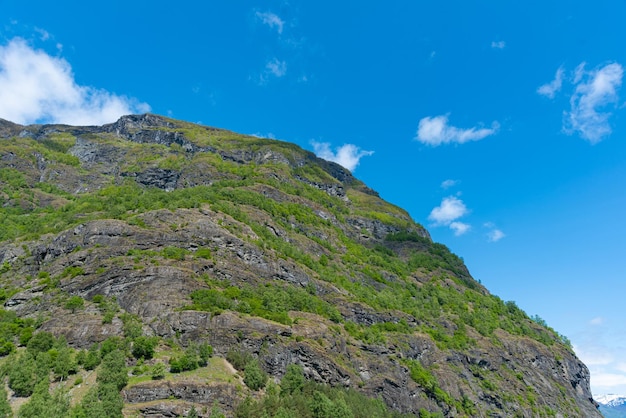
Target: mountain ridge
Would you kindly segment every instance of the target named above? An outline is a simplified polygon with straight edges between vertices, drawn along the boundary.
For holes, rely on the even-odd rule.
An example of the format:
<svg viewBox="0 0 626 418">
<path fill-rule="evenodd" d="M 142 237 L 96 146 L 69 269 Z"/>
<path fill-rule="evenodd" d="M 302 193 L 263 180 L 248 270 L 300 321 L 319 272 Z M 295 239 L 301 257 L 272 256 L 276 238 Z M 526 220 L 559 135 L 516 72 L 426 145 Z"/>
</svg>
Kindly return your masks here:
<svg viewBox="0 0 626 418">
<path fill-rule="evenodd" d="M 598 396 L 594 396 L 594 400 L 599 403 L 599 410 L 605 418 L 621 418 L 626 417 L 626 396 L 621 395 L 609 394 Z"/>
<path fill-rule="evenodd" d="M 412 220 L 406 211 L 383 200 L 346 169 L 287 142 L 251 137 L 154 115 L 129 115 L 102 127 L 73 127 L 65 125 L 18 125 L 0 119 L 0 175 L 5 230 L 0 235 L 0 259 L 6 308 L 21 318 L 44 317 L 38 330 L 64 337 L 75 350 L 103 343 L 110 334 L 128 338 L 133 347 L 139 339 L 125 335 L 129 316 L 140 324 L 141 334 L 188 347 L 200 341 L 211 345 L 217 358 L 228 358 L 236 348 L 250 355 L 277 382 L 286 375 L 289 364 L 299 365 L 308 381 L 354 389 L 372 397 L 381 397 L 390 408 L 403 413 L 454 416 L 550 416 L 554 413 L 600 417 L 589 391 L 589 372 L 558 334 L 533 322 L 512 302 L 503 302 L 474 280 L 460 258 L 432 240 L 427 230 Z M 156 383 L 137 383 L 123 389 L 126 408 L 140 407 L 149 399 L 169 399 Z M 230 415 L 243 400 L 228 391 L 237 385 L 223 382 L 225 394 L 218 403 Z M 177 392 L 176 398 L 197 406 L 212 404 L 216 399 L 199 399 Z M 67 303 L 74 296 L 83 301 L 84 309 L 68 310 Z M 101 298 L 118 305 L 114 313 L 101 307 Z"/>
</svg>

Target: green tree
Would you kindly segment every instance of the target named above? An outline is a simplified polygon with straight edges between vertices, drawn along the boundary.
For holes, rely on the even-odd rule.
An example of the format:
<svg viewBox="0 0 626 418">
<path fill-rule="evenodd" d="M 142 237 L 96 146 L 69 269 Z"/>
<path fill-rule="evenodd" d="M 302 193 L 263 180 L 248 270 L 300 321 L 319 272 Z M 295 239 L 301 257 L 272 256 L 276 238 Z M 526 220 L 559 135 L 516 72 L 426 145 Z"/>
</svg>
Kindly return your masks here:
<svg viewBox="0 0 626 418">
<path fill-rule="evenodd" d="M 334 418 L 334 404 L 326 395 L 319 391 L 315 391 L 312 399 L 310 405 L 310 409 L 313 414 L 313 418 Z"/>
<path fill-rule="evenodd" d="M 128 349 L 128 344 L 127 340 L 121 337 L 117 336 L 113 336 L 108 338 L 101 343 L 100 351 L 100 355 L 102 359 L 109 353 L 115 350 L 119 350 L 124 352 Z"/>
<path fill-rule="evenodd" d="M 334 401 L 332 416 L 334 418 L 354 418 L 354 414 L 349 407 L 343 397 L 340 397 Z"/>
<path fill-rule="evenodd" d="M 298 365 L 294 364 L 290 364 L 287 368 L 286 372 L 282 379 L 280 384 L 281 388 L 281 395 L 290 395 L 296 392 L 300 392 L 304 385 L 305 380 L 302 367 Z"/>
<path fill-rule="evenodd" d="M 64 306 L 66 309 L 71 310 L 72 313 L 75 313 L 76 310 L 83 309 L 84 307 L 84 300 L 80 296 L 74 295 L 76 296 L 71 296 L 66 302 Z"/>
<path fill-rule="evenodd" d="M 26 346 L 32 337 L 34 330 L 34 328 L 29 326 L 29 327 L 24 328 L 20 331 L 19 338 L 19 344 L 23 346 Z"/>
<path fill-rule="evenodd" d="M 139 317 L 135 315 L 125 313 L 119 316 L 123 323 L 123 332 L 125 337 L 130 339 L 134 339 L 142 335 L 142 323 Z"/>
<path fill-rule="evenodd" d="M 90 389 L 83 399 L 79 413 L 85 415 L 77 415 L 78 417 L 93 418 L 122 418 L 123 400 L 116 386 L 110 383 L 99 383 L 98 385 Z"/>
<path fill-rule="evenodd" d="M 4 385 L 0 385 L 0 418 L 6 418 L 13 417 L 13 413 L 10 405 L 7 398 L 7 393 L 5 389 Z"/>
<path fill-rule="evenodd" d="M 34 353 L 45 352 L 49 350 L 54 346 L 55 340 L 54 336 L 48 332 L 42 331 L 33 335 L 29 341 L 27 347 L 28 350 Z"/>
<path fill-rule="evenodd" d="M 161 362 L 157 362 L 153 367 L 151 373 L 151 377 L 153 380 L 157 380 L 162 379 L 165 377 L 166 369 L 165 364 Z"/>
<path fill-rule="evenodd" d="M 37 381 L 36 366 L 36 362 L 31 353 L 26 352 L 18 357 L 13 361 L 9 363 L 10 367 L 8 371 L 8 386 L 14 391 L 16 396 L 21 397 L 29 397 L 33 392 Z"/>
<path fill-rule="evenodd" d="M 267 375 L 260 367 L 257 360 L 251 360 L 246 366 L 244 370 L 244 383 L 251 389 L 255 391 L 264 388 L 267 381 Z"/>
<path fill-rule="evenodd" d="M 125 358 L 124 354 L 120 350 L 116 350 L 109 353 L 103 358 L 100 371 L 97 377 L 97 381 L 99 384 L 106 385 L 110 384 L 116 387 L 119 391 L 126 386 L 128 379 L 128 374 L 126 369 Z"/>
<path fill-rule="evenodd" d="M 15 351 L 15 346 L 12 341 L 8 341 L 4 339 L 0 339 L 0 356 L 4 356 L 9 354 Z"/>
<path fill-rule="evenodd" d="M 200 367 L 204 367 L 208 364 L 208 360 L 213 354 L 213 347 L 207 343 L 203 342 L 198 344 L 192 344 L 192 348 L 195 352 L 199 359 L 199 363 L 198 361 Z"/>
<path fill-rule="evenodd" d="M 69 375 L 76 372 L 76 363 L 72 357 L 72 353 L 70 348 L 66 346 L 59 350 L 53 365 L 52 369 L 56 377 L 61 380 L 65 380 Z"/>
<path fill-rule="evenodd" d="M 275 413 L 274 418 L 298 418 L 297 414 L 291 410 L 284 408 L 286 407 L 280 406 L 276 411 L 276 415 Z"/>
<path fill-rule="evenodd" d="M 158 343 L 158 338 L 156 337 L 139 336 L 133 341 L 132 350 L 132 354 L 135 358 L 140 359 L 142 358 L 147 360 L 152 358 L 154 354 L 155 348 Z"/>
<path fill-rule="evenodd" d="M 68 415 L 70 407 L 69 398 L 65 392 L 61 390 L 56 390 L 52 396 L 49 392 L 49 381 L 42 380 L 37 384 L 33 394 L 28 402 L 19 409 L 18 414 L 18 418 L 38 418 L 42 417 L 53 418 L 64 418 Z"/>
<path fill-rule="evenodd" d="M 83 367 L 84 365 L 85 370 L 92 370 L 96 368 L 100 364 L 101 360 L 100 352 L 98 344 L 93 344 L 89 349 L 85 357 Z"/>
</svg>

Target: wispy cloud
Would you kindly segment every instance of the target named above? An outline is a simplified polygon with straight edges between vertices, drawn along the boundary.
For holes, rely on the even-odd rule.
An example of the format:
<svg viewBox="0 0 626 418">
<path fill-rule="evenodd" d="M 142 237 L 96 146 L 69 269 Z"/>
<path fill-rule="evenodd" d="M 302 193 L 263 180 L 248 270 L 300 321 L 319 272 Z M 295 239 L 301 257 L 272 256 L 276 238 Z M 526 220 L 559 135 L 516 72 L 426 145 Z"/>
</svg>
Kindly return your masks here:
<svg viewBox="0 0 626 418">
<path fill-rule="evenodd" d="M 448 179 L 441 183 L 441 188 L 443 188 L 445 190 L 458 184 L 458 180 Z"/>
<path fill-rule="evenodd" d="M 626 329 L 620 326 L 621 322 L 618 318 L 606 318 L 597 316 L 587 321 L 579 332 L 572 336 L 573 348 L 576 354 L 589 368 L 591 376 L 591 387 L 595 394 L 618 393 L 622 394 L 626 393 Z"/>
<path fill-rule="evenodd" d="M 456 221 L 451 223 L 450 223 L 449 227 L 454 231 L 455 236 L 459 236 L 464 234 L 470 230 L 471 226 L 468 224 L 461 222 Z"/>
<path fill-rule="evenodd" d="M 563 67 L 559 67 L 556 72 L 554 80 L 541 86 L 537 89 L 537 93 L 552 99 L 554 98 L 556 93 L 561 90 L 563 79 L 564 70 Z"/>
<path fill-rule="evenodd" d="M 261 73 L 254 76 L 250 76 L 249 79 L 255 82 L 260 86 L 264 86 L 268 84 L 271 79 L 278 79 L 284 77 L 287 73 L 287 65 L 286 61 L 280 60 L 277 58 L 273 58 L 267 61 Z"/>
<path fill-rule="evenodd" d="M 626 386 L 626 374 L 612 373 L 593 373 L 591 376 L 591 380 L 594 388 L 612 388 L 618 386 Z"/>
<path fill-rule="evenodd" d="M 577 70 L 574 78 L 576 87 L 574 92 L 570 99 L 571 110 L 564 113 L 564 131 L 569 134 L 577 131 L 580 136 L 593 144 L 600 141 L 612 132 L 609 120 L 612 112 L 602 110 L 609 106 L 616 106 L 619 100 L 618 90 L 622 83 L 623 67 L 617 63 L 608 64 L 600 68 L 589 71 L 584 71 L 584 62 Z"/>
<path fill-rule="evenodd" d="M 435 146 L 448 143 L 462 143 L 484 139 L 485 137 L 496 134 L 499 130 L 499 126 L 498 122 L 493 122 L 490 128 L 483 128 L 475 127 L 464 129 L 455 127 L 448 124 L 448 115 L 441 115 L 439 116 L 422 118 L 419 123 L 416 139 L 421 142 L 428 145 Z"/>
<path fill-rule="evenodd" d="M 604 323 L 605 319 L 602 317 L 596 317 L 589 321 L 590 326 L 591 325 L 601 325 Z"/>
<path fill-rule="evenodd" d="M 486 222 L 483 226 L 488 229 L 487 236 L 488 241 L 491 242 L 497 242 L 503 238 L 507 236 L 506 235 L 503 231 L 496 227 L 496 225 L 492 222 Z"/>
<path fill-rule="evenodd" d="M 496 242 L 505 237 L 506 236 L 501 230 L 497 229 L 494 229 L 488 233 L 488 238 L 490 242 Z"/>
<path fill-rule="evenodd" d="M 70 64 L 64 59 L 50 56 L 46 52 L 32 48 L 26 41 L 20 38 L 14 38 L 5 45 L 0 45 L 0 117 L 20 124 L 41 123 L 60 123 L 80 125 L 90 125 L 101 124 L 116 121 L 121 115 L 147 112 L 151 108 L 145 103 L 141 103 L 135 99 L 117 95 L 104 90 L 88 86 L 81 86 L 76 83 Z"/>
<path fill-rule="evenodd" d="M 49 39 L 50 39 L 50 34 L 44 29 L 40 29 L 42 28 L 35 27 L 34 30 L 36 32 L 40 35 L 40 40 L 45 41 Z"/>
<path fill-rule="evenodd" d="M 252 136 L 257 138 L 272 139 L 276 139 L 276 136 L 272 133 L 271 132 L 264 134 L 260 133 L 256 132 L 258 133 L 249 134 Z"/>
<path fill-rule="evenodd" d="M 287 65 L 285 61 L 281 61 L 275 58 L 266 63 L 265 69 L 267 74 L 271 74 L 275 77 L 280 78 L 286 75 L 287 71 Z"/>
<path fill-rule="evenodd" d="M 506 45 L 505 41 L 492 41 L 491 44 L 491 48 L 496 49 L 502 50 L 503 49 L 507 46 Z"/>
<path fill-rule="evenodd" d="M 447 226 L 451 228 L 457 236 L 461 235 L 470 230 L 471 226 L 467 224 L 457 221 L 469 212 L 462 200 L 454 196 L 450 196 L 443 199 L 440 205 L 432 209 L 432 210 L 428 218 L 435 226 Z"/>
<path fill-rule="evenodd" d="M 262 23 L 277 31 L 280 34 L 282 34 L 285 22 L 277 15 L 271 12 L 260 12 L 256 11 L 255 15 Z"/>
<path fill-rule="evenodd" d="M 321 158 L 338 163 L 349 170 L 354 171 L 359 164 L 361 158 L 363 157 L 372 155 L 375 152 L 371 151 L 361 150 L 358 146 L 351 144 L 345 144 L 335 149 L 335 152 L 332 151 L 330 143 L 311 141 L 316 155 Z"/>
</svg>

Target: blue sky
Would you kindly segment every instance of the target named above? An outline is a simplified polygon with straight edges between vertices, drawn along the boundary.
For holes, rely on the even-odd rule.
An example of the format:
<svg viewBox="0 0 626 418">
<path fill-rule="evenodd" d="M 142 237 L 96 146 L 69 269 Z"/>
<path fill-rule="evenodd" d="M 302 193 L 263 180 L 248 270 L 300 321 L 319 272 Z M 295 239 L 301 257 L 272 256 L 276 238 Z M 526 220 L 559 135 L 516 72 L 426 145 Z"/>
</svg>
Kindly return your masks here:
<svg viewBox="0 0 626 418">
<path fill-rule="evenodd" d="M 428 228 L 434 238 L 464 258 L 474 277 L 504 300 L 513 300 L 531 315 L 538 315 L 573 341 L 576 351 L 591 370 L 593 393 L 626 393 L 626 313 L 622 305 L 626 287 L 626 222 L 623 215 L 626 202 L 626 94 L 622 88 L 623 68 L 626 63 L 626 2 L 601 0 L 593 2 L 555 0 L 551 2 L 437 1 L 344 2 L 289 0 L 211 2 L 114 0 L 106 2 L 0 0 L 0 117 L 21 123 L 44 122 L 99 124 L 113 121 L 123 113 L 151 112 L 240 132 L 290 141 L 344 165 L 387 200 L 408 210 L 414 219 Z"/>
</svg>

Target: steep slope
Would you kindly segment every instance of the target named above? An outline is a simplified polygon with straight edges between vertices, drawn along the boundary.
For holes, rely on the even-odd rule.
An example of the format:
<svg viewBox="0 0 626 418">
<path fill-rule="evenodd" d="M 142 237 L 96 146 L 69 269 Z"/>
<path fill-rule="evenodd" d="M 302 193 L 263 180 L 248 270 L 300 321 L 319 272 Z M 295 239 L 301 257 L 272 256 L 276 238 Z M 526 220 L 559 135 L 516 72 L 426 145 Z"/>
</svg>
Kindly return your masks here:
<svg viewBox="0 0 626 418">
<path fill-rule="evenodd" d="M 600 416 L 589 392 L 589 374 L 562 336 L 527 317 L 513 302 L 502 302 L 472 278 L 460 258 L 430 239 L 429 233 L 403 210 L 388 203 L 343 168 L 288 143 L 242 135 L 147 114 L 126 117 L 103 127 L 23 126 L 0 120 L 0 273 L 6 317 L 33 318 L 26 327 L 64 337 L 74 349 L 86 349 L 115 335 L 126 338 L 128 350 L 140 346 L 140 336 L 158 336 L 158 352 L 167 353 L 170 347 L 209 343 L 217 360 L 226 358 L 236 366 L 238 355 L 254 361 L 278 383 L 292 363 L 300 366 L 307 380 L 359 391 L 401 413 L 451 416 Z M 262 395 L 242 386 L 236 375 L 226 378 L 205 378 L 201 382 L 175 379 L 169 373 L 164 381 L 131 381 L 123 390 L 127 410 L 150 414 L 181 413 L 192 404 L 206 409 L 215 403 L 230 416 L 248 394 L 259 400 Z M 20 333 L 2 335 L 20 351 Z M 129 356 L 126 365 L 139 367 Z"/>
</svg>

